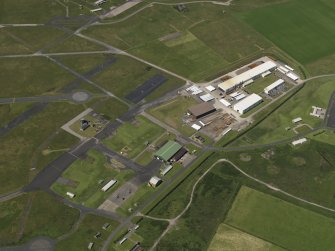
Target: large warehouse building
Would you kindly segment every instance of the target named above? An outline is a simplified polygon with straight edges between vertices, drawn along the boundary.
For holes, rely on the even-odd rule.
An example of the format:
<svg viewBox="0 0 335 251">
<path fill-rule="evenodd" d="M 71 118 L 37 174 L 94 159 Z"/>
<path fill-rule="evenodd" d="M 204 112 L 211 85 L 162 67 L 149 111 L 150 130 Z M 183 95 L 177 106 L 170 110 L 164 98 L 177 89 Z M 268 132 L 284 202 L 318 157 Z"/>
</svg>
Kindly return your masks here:
<svg viewBox="0 0 335 251">
<path fill-rule="evenodd" d="M 216 111 L 216 109 L 212 104 L 206 103 L 205 102 L 193 106 L 188 109 L 188 112 L 196 119 L 198 119 L 207 115 L 211 113 Z"/>
<path fill-rule="evenodd" d="M 273 61 L 268 61 L 251 69 L 243 73 L 232 78 L 227 80 L 217 86 L 221 89 L 221 90 L 227 93 L 231 92 L 232 91 L 236 88 L 242 85 L 246 82 L 257 78 L 261 76 L 265 72 L 274 70 L 277 66 Z"/>
<path fill-rule="evenodd" d="M 187 152 L 180 144 L 174 141 L 170 140 L 157 151 L 154 155 L 156 158 L 162 161 L 167 162 L 172 161 L 177 161 L 184 156 Z"/>
<path fill-rule="evenodd" d="M 262 97 L 256 94 L 252 94 L 247 97 L 233 106 L 233 109 L 238 112 L 238 113 L 243 114 L 247 112 L 258 105 L 259 104 L 263 101 Z"/>
<path fill-rule="evenodd" d="M 283 88 L 285 83 L 284 80 L 280 79 L 276 81 L 270 85 L 265 88 L 264 91 L 266 94 L 271 95 L 275 94 L 275 93 Z"/>
</svg>

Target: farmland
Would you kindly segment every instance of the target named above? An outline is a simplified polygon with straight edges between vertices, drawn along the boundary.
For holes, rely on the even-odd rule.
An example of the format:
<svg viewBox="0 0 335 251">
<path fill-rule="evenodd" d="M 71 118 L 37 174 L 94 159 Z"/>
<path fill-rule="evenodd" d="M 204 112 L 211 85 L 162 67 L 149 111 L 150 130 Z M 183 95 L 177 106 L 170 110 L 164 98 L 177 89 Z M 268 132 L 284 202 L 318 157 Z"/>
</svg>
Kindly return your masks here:
<svg viewBox="0 0 335 251">
<path fill-rule="evenodd" d="M 302 2 L 298 0 L 293 0 L 285 3 L 270 5 L 265 7 L 252 10 L 242 14 L 243 19 L 247 22 L 259 32 L 269 39 L 281 49 L 285 51 L 301 63 L 307 64 L 335 53 L 335 28 L 333 24 L 335 20 L 333 13 L 334 9 L 325 3 L 308 0 Z"/>
<path fill-rule="evenodd" d="M 209 245 L 208 251 L 220 251 L 243 250 L 260 250 L 277 251 L 281 251 L 285 250 L 281 248 L 254 236 L 248 234 L 244 232 L 232 227 L 225 224 L 221 224 L 218 229 L 216 234 L 213 239 L 210 246 Z"/>
<path fill-rule="evenodd" d="M 334 192 L 334 168 L 335 164 L 334 153 L 334 146 L 328 144 L 311 140 L 307 142 L 303 145 L 295 147 L 285 144 L 276 147 L 260 148 L 256 150 L 233 152 L 226 153 L 223 155 L 231 160 L 243 170 L 249 174 L 273 185 L 297 196 L 331 208 L 335 207 Z"/>
<path fill-rule="evenodd" d="M 225 223 L 242 230 L 250 234 L 260 237 L 288 250 L 331 250 L 333 247 L 335 226 L 334 225 L 334 220 L 286 202 L 280 199 L 271 196 L 246 187 L 242 187 L 225 221 Z"/>
</svg>

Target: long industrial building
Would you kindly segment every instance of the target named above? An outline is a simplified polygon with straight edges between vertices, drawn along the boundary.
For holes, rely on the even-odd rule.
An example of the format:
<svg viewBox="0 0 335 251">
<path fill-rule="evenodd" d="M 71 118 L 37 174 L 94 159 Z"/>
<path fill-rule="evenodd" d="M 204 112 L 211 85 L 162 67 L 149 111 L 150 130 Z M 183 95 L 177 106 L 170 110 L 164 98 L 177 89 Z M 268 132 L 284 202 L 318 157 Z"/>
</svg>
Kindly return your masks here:
<svg viewBox="0 0 335 251">
<path fill-rule="evenodd" d="M 283 81 L 285 80 L 280 79 L 276 81 L 270 85 L 265 88 L 264 87 L 264 92 L 269 95 L 271 95 L 275 93 L 275 92 L 283 87 L 285 82 Z"/>
<path fill-rule="evenodd" d="M 266 61 L 266 62 L 251 69 L 243 73 L 232 78 L 227 80 L 217 86 L 221 89 L 221 90 L 227 93 L 233 90 L 237 87 L 250 80 L 252 80 L 259 77 L 260 76 L 265 72 L 274 70 L 277 66 L 273 61 Z"/>
<path fill-rule="evenodd" d="M 258 105 L 259 104 L 263 101 L 262 97 L 256 94 L 252 94 L 250 95 L 241 101 L 235 104 L 233 107 L 234 110 L 241 114 L 243 114 L 247 112 Z"/>
</svg>

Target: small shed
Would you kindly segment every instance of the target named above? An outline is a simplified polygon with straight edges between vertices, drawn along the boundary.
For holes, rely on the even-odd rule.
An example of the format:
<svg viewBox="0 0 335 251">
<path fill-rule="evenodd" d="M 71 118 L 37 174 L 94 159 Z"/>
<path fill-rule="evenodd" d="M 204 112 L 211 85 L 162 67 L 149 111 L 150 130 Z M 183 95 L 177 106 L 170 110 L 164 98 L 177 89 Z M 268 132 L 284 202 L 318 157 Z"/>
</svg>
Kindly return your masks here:
<svg viewBox="0 0 335 251">
<path fill-rule="evenodd" d="M 156 176 L 153 176 L 149 181 L 149 185 L 153 187 L 158 187 L 162 182 L 162 180 Z"/>
</svg>

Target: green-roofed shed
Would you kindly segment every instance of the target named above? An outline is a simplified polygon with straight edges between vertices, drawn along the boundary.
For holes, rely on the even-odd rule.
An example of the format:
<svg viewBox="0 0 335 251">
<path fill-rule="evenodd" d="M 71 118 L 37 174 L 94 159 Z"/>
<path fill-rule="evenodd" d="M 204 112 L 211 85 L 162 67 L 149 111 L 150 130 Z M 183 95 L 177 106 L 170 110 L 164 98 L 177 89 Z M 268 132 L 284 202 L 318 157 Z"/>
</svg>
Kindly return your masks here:
<svg viewBox="0 0 335 251">
<path fill-rule="evenodd" d="M 155 153 L 154 156 L 159 159 L 163 161 L 169 161 L 182 147 L 179 143 L 170 140 Z"/>
</svg>

